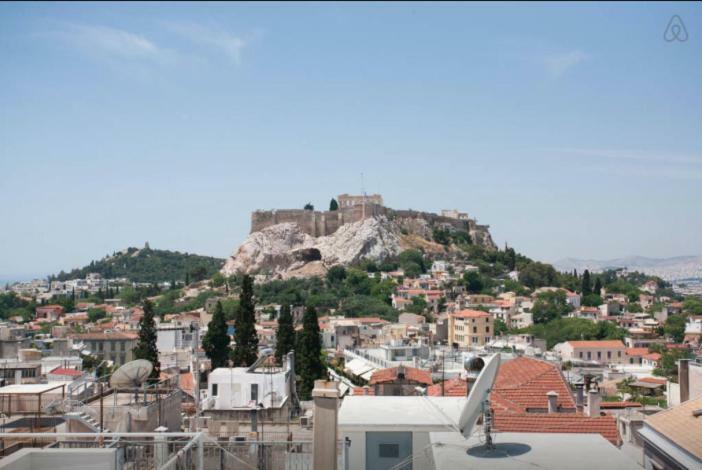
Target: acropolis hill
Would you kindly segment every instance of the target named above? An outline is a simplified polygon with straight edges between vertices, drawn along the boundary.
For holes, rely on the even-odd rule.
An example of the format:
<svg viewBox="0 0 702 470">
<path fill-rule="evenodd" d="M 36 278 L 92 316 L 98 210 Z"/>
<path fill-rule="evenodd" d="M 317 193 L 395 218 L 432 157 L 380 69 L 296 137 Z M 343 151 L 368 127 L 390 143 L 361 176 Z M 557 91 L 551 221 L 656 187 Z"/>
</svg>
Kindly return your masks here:
<svg viewBox="0 0 702 470">
<path fill-rule="evenodd" d="M 489 225 L 479 225 L 465 213 L 454 210 L 444 210 L 439 214 L 409 210 L 395 210 L 385 206 L 381 195 L 354 195 L 342 194 L 337 197 L 338 209 L 333 211 L 319 211 L 303 209 L 256 210 L 251 217 L 251 231 L 249 237 L 228 260 L 223 269 L 224 274 L 242 273 L 261 273 L 286 275 L 303 275 L 320 274 L 334 264 L 350 264 L 365 258 L 379 259 L 394 256 L 406 248 L 441 248 L 433 238 L 436 229 L 452 232 L 463 232 L 468 234 L 472 243 L 490 249 L 496 248 L 489 232 Z"/>
</svg>

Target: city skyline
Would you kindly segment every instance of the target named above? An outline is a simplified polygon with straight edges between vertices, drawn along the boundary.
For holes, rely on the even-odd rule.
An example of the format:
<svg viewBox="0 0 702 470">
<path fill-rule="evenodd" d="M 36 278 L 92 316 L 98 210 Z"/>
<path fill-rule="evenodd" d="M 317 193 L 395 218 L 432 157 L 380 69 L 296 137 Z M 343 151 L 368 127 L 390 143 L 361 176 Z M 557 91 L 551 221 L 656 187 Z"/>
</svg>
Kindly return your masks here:
<svg viewBox="0 0 702 470">
<path fill-rule="evenodd" d="M 551 262 L 567 257 L 605 259 L 634 255 L 661 257 L 701 254 L 699 204 L 702 199 L 702 150 L 698 137 L 702 125 L 700 9 L 691 4 L 537 6 L 507 9 L 494 5 L 444 5 L 430 10 L 425 4 L 361 5 L 183 5 L 167 10 L 150 5 L 1 4 L 0 9 L 0 55 L 5 63 L 0 79 L 0 196 L 5 230 L 0 231 L 0 278 L 33 276 L 71 269 L 132 245 L 227 257 L 248 235 L 251 210 L 301 207 L 309 201 L 320 209 L 339 193 L 382 193 L 387 207 L 432 211 L 459 208 L 489 226 L 498 247 L 506 243 L 534 259 Z M 663 33 L 673 13 L 683 18 L 690 37 L 685 41 L 666 42 Z"/>
</svg>

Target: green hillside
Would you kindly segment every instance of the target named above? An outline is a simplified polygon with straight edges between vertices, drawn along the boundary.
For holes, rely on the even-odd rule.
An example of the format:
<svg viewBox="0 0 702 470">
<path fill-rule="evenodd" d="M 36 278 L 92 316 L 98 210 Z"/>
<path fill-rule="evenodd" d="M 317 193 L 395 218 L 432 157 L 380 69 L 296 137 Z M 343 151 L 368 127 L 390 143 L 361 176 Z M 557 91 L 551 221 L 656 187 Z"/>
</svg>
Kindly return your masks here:
<svg viewBox="0 0 702 470">
<path fill-rule="evenodd" d="M 141 249 L 132 247 L 97 261 L 93 261 L 89 264 L 79 269 L 75 269 L 67 273 L 62 271 L 52 279 L 61 280 L 83 278 L 89 273 L 98 273 L 105 278 L 127 278 L 133 282 L 185 281 L 187 279 L 192 282 L 210 277 L 222 267 L 224 260 L 219 258 L 162 250 L 151 249 L 147 246 Z"/>
</svg>

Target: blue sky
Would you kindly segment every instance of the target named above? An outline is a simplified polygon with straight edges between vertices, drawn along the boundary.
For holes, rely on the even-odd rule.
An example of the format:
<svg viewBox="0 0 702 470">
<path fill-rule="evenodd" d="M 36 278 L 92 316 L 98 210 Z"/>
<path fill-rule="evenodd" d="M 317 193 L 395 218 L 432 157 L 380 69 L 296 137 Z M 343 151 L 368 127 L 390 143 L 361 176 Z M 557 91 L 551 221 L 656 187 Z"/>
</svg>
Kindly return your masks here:
<svg viewBox="0 0 702 470">
<path fill-rule="evenodd" d="M 335 194 L 360 192 L 362 171 L 367 192 L 381 192 L 390 207 L 429 210 L 460 208 L 491 226 L 494 238 L 538 259 L 550 261 L 567 256 L 603 258 L 630 255 L 667 256 L 702 253 L 702 7 L 698 4 L 313 4 L 4 4 L 0 11 L 0 277 L 47 273 L 78 266 L 125 247 L 150 241 L 150 246 L 226 257 L 246 236 L 252 209 L 302 206 L 307 200 L 322 208 Z M 690 35 L 686 42 L 666 42 L 662 35 L 673 13 L 681 16 Z"/>
</svg>

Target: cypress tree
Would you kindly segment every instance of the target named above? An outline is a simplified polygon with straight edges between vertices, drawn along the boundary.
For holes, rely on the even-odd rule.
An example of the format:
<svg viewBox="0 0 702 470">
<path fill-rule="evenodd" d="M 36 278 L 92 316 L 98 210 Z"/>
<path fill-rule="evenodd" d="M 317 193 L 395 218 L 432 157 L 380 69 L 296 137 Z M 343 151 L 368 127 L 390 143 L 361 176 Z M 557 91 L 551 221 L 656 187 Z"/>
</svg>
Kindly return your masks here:
<svg viewBox="0 0 702 470">
<path fill-rule="evenodd" d="M 282 365 L 282 358 L 289 352 L 294 349 L 295 343 L 295 334 L 293 320 L 290 307 L 289 305 L 283 305 L 281 308 L 278 320 L 278 325 L 276 335 L 276 347 L 275 356 L 278 363 Z"/>
<path fill-rule="evenodd" d="M 582 279 L 582 296 L 586 296 L 592 293 L 592 287 L 591 283 L 590 274 L 588 270 L 586 269 L 583 274 Z"/>
<path fill-rule="evenodd" d="M 250 276 L 245 275 L 242 280 L 242 289 L 235 321 L 235 338 L 236 344 L 232 354 L 232 358 L 235 367 L 248 367 L 256 361 L 258 354 L 258 340 L 255 328 L 255 308 L 253 298 L 253 281 Z"/>
<path fill-rule="evenodd" d="M 337 211 L 338 209 L 338 204 L 335 198 L 332 198 L 330 202 L 329 211 Z"/>
<path fill-rule="evenodd" d="M 598 276 L 595 281 L 593 292 L 595 294 L 599 296 L 601 293 L 602 285 L 600 277 Z"/>
<path fill-rule="evenodd" d="M 322 361 L 321 354 L 321 345 L 319 325 L 316 311 L 314 307 L 308 306 L 303 317 L 303 329 L 297 339 L 297 357 L 296 364 L 298 379 L 299 395 L 302 400 L 306 400 L 310 399 L 315 380 L 325 377 L 325 367 Z"/>
<path fill-rule="evenodd" d="M 223 309 L 221 302 L 218 301 L 215 308 L 212 318 L 208 325 L 208 330 L 203 338 L 202 343 L 206 356 L 210 359 L 212 371 L 213 369 L 226 366 L 232 351 L 230 345 L 230 338 L 227 332 L 227 326 Z"/>
<path fill-rule="evenodd" d="M 137 345 L 133 351 L 135 359 L 144 359 L 150 361 L 153 365 L 152 378 L 158 378 L 160 373 L 160 364 L 158 360 L 158 350 L 156 345 L 157 335 L 156 327 L 154 319 L 153 305 L 147 298 L 143 303 L 143 315 L 139 323 L 139 337 Z"/>
</svg>

